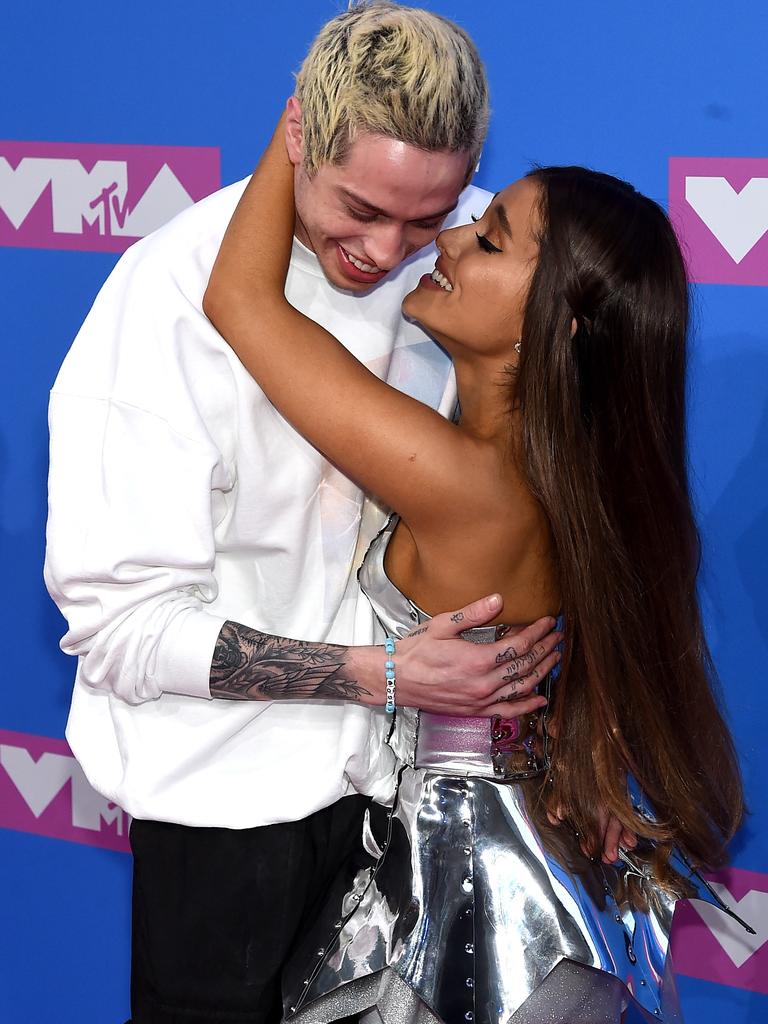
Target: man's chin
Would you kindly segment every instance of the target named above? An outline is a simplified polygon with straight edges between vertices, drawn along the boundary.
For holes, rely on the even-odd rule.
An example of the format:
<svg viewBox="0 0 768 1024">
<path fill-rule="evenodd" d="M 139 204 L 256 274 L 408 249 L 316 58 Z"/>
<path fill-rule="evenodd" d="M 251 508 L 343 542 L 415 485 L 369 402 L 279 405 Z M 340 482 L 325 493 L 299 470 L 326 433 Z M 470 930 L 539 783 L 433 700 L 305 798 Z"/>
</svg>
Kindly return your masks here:
<svg viewBox="0 0 768 1024">
<path fill-rule="evenodd" d="M 376 286 L 377 282 L 369 283 L 353 281 L 337 271 L 334 273 L 330 272 L 323 266 L 324 273 L 327 279 L 333 286 L 341 290 L 358 293 L 366 293 Z"/>
</svg>

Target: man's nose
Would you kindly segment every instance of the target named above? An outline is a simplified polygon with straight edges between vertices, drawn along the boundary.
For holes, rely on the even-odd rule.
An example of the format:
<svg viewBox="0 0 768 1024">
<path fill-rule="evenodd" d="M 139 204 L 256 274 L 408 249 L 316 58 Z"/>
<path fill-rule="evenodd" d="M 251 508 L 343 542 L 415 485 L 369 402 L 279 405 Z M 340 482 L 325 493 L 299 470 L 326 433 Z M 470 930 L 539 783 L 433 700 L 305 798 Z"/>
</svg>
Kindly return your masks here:
<svg viewBox="0 0 768 1024">
<path fill-rule="evenodd" d="M 407 244 L 403 226 L 396 224 L 379 225 L 375 231 L 370 232 L 366 241 L 366 254 L 375 264 L 379 269 L 391 270 L 401 262 L 407 254 Z"/>
</svg>

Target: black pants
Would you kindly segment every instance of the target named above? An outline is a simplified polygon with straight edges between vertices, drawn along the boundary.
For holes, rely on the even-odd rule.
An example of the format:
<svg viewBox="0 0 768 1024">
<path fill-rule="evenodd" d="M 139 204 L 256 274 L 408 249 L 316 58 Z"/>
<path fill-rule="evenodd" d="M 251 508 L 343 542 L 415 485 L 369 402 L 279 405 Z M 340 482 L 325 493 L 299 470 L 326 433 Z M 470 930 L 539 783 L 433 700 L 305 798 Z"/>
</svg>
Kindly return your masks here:
<svg viewBox="0 0 768 1024">
<path fill-rule="evenodd" d="M 351 845 L 358 839 L 368 799 L 353 795 L 303 820 L 244 830 L 201 828 L 138 820 L 132 822 L 130 836 L 134 859 L 131 1005 L 133 1024 L 179 1024 L 239 1022 L 275 1024 L 282 1018 L 281 973 L 295 939 L 300 937 L 303 923 L 310 920 Z"/>
</svg>

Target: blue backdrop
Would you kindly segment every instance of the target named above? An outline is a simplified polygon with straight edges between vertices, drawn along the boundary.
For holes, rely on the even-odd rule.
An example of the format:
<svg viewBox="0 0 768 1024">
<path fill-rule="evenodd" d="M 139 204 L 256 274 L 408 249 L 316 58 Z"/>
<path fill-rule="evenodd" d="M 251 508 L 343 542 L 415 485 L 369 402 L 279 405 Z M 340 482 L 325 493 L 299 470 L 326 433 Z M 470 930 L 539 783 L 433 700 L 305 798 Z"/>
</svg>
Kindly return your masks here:
<svg viewBox="0 0 768 1024">
<path fill-rule="evenodd" d="M 761 0 L 620 3 L 597 0 L 539 3 L 438 0 L 423 5 L 455 19 L 472 34 L 486 60 L 492 89 L 493 122 L 477 183 L 494 191 L 525 172 L 530 162 L 586 164 L 627 178 L 662 203 L 667 201 L 670 157 L 766 158 L 768 6 Z M 26 1 L 4 7 L 0 69 L 1 136 L 24 142 L 90 143 L 220 147 L 223 185 L 247 174 L 292 88 L 292 76 L 318 27 L 343 6 L 330 0 L 294 0 L 289 4 L 199 0 L 135 0 L 131 5 Z M 768 655 L 768 620 L 761 587 L 768 564 L 768 413 L 768 287 L 709 284 L 696 286 L 697 319 L 691 397 L 691 459 L 705 550 L 702 591 L 710 639 L 743 761 L 752 815 L 733 849 L 732 896 L 748 899 L 759 935 L 746 959 L 707 933 L 712 968 L 687 967 L 680 983 L 689 1020 L 709 1024 L 723 1018 L 735 1024 L 768 1020 L 768 988 L 752 968 L 765 953 L 768 877 L 766 778 L 761 745 L 767 717 L 762 667 Z M 0 249 L 0 300 L 4 366 L 0 407 L 1 539 L 8 580 L 2 589 L 3 677 L 0 731 L 62 738 L 75 666 L 56 649 L 64 624 L 46 596 L 41 577 L 44 538 L 47 392 L 68 346 L 118 256 L 107 252 L 24 247 L 11 243 Z M 130 861 L 122 852 L 16 829 L 9 817 L 0 836 L 3 924 L 0 933 L 0 1020 L 26 1024 L 121 1024 L 128 1016 Z"/>
</svg>

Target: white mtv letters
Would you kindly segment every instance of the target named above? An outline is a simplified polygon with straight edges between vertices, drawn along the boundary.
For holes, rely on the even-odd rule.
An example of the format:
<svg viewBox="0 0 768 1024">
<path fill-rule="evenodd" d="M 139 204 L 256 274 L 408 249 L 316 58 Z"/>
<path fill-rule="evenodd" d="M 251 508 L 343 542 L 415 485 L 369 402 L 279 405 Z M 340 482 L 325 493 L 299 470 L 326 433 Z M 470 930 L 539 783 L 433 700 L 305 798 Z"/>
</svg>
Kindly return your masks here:
<svg viewBox="0 0 768 1024">
<path fill-rule="evenodd" d="M 123 835 L 126 816 L 124 812 L 95 791 L 89 784 L 76 760 L 70 756 L 46 752 L 36 762 L 25 748 L 8 745 L 0 745 L 0 763 L 35 817 L 39 818 L 69 780 L 72 784 L 72 799 L 71 822 L 73 826 L 99 832 L 103 823 L 116 822 L 118 835 Z"/>
<path fill-rule="evenodd" d="M 125 161 L 98 161 L 88 173 L 79 160 L 54 158 L 23 158 L 14 171 L 5 157 L 0 159 L 0 205 L 15 227 L 19 228 L 49 183 L 52 188 L 53 232 L 82 234 L 82 219 L 91 224 L 100 221 L 100 233 L 109 233 L 108 213 L 99 207 L 104 204 L 92 205 L 92 201 L 104 189 L 114 185 L 113 191 L 124 197 L 127 186 L 127 166 Z"/>
<path fill-rule="evenodd" d="M 685 199 L 737 264 L 741 262 L 768 230 L 768 178 L 753 177 L 740 192 L 736 192 L 725 177 L 687 176 L 685 180 Z"/>
<path fill-rule="evenodd" d="M 167 164 L 163 164 L 152 182 L 133 208 L 124 213 L 123 223 L 113 224 L 112 234 L 137 238 L 149 234 L 167 222 L 183 210 L 192 205 L 194 201 Z"/>
<path fill-rule="evenodd" d="M 752 889 L 737 902 L 724 884 L 713 882 L 711 884 L 726 904 L 755 929 L 756 935 L 749 934 L 740 924 L 724 914 L 717 908 L 709 903 L 697 900 L 690 900 L 691 905 L 698 913 L 722 948 L 737 968 L 741 966 L 768 941 L 768 892 Z"/>
<path fill-rule="evenodd" d="M 78 159 L 25 157 L 14 170 L 5 157 L 0 157 L 0 207 L 18 231 L 47 186 L 51 184 L 52 206 L 52 229 L 54 233 L 82 234 L 84 222 L 92 225 L 97 223 L 101 235 L 141 237 L 152 232 L 184 209 L 193 204 L 193 200 L 168 165 L 164 163 L 151 183 L 133 208 L 129 209 L 126 202 L 129 168 L 128 162 L 119 160 L 99 160 L 89 172 Z"/>
</svg>

